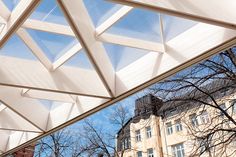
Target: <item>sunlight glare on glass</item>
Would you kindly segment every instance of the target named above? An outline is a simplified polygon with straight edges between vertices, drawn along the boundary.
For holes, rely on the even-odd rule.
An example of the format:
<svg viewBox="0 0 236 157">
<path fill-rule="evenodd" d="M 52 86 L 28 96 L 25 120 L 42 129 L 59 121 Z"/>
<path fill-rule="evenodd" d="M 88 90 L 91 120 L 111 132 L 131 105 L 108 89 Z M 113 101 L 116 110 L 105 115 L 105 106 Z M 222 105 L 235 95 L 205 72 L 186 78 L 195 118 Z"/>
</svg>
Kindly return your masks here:
<svg viewBox="0 0 236 157">
<path fill-rule="evenodd" d="M 101 24 L 112 15 L 122 7 L 122 5 L 111 3 L 107 1 L 103 0 L 85 0 L 83 1 L 93 22 L 96 27 L 100 25 Z"/>
<path fill-rule="evenodd" d="M 17 5 L 20 1 L 21 0 L 2 0 L 9 10 L 12 11 Z"/>
<path fill-rule="evenodd" d="M 65 25 L 69 25 L 64 17 L 62 12 L 57 4 L 55 0 L 42 0 L 42 2 L 40 4 L 32 14 L 29 18 L 32 19 L 43 21 L 47 22 L 60 24 Z"/>
</svg>

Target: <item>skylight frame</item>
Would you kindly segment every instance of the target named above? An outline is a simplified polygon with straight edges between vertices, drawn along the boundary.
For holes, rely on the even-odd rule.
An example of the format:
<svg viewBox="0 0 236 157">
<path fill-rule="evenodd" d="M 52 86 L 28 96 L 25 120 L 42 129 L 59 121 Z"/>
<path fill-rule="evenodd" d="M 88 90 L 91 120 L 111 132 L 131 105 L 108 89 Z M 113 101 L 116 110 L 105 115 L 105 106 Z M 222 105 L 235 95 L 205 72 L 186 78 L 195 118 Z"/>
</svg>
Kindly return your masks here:
<svg viewBox="0 0 236 157">
<path fill-rule="evenodd" d="M 96 75 L 97 82 L 93 82 L 100 87 L 95 92 L 91 92 L 91 88 L 85 86 L 82 90 L 57 88 L 37 82 L 38 86 L 29 82 L 25 84 L 15 80 L 5 80 L 0 78 L 0 84 L 3 88 L 0 91 L 0 100 L 16 113 L 21 116 L 30 123 L 38 127 L 41 132 L 28 141 L 17 142 L 20 144 L 5 149 L 4 155 L 28 144 L 29 143 L 69 125 L 126 97 L 189 66 L 196 63 L 236 44 L 236 22 L 233 20 L 235 15 L 231 15 L 225 20 L 223 15 L 217 14 L 219 16 L 205 15 L 210 9 L 211 5 L 205 5 L 205 1 L 201 0 L 193 3 L 197 8 L 203 8 L 203 13 L 191 11 L 191 6 L 185 5 L 183 1 L 173 3 L 180 3 L 186 7 L 186 11 L 181 9 L 177 10 L 172 7 L 168 0 L 161 0 L 159 4 L 154 1 L 136 0 L 107 0 L 109 1 L 127 5 L 120 9 L 113 15 L 96 28 L 93 25 L 84 5 L 83 7 L 83 2 L 67 0 L 56 0 L 63 11 L 70 25 L 68 26 L 47 22 L 39 21 L 27 18 L 40 2 L 40 0 L 24 0 L 19 3 L 12 13 L 0 2 L 0 15 L 9 27 L 5 28 L 1 34 L 0 46 L 3 46 L 14 33 L 18 34 L 25 43 L 32 51 L 42 65 L 38 65 L 41 75 L 46 77 L 48 81 L 52 75 L 68 67 L 61 66 L 77 53 L 83 46 L 95 70 L 91 76 Z M 163 31 L 163 24 L 161 15 L 159 16 L 160 20 L 160 28 L 162 44 L 138 39 L 129 38 L 107 33 L 105 31 L 130 12 L 135 7 L 156 11 L 162 14 L 167 14 L 210 24 L 215 25 L 200 24 L 196 26 L 196 30 L 210 29 L 209 33 L 202 37 L 206 38 L 210 37 L 216 32 L 220 34 L 209 39 L 209 43 L 205 46 L 199 47 L 190 46 L 188 49 L 192 53 L 186 54 L 187 50 L 185 51 L 174 43 L 178 43 L 177 39 L 171 41 L 165 42 Z M 47 111 L 40 107 L 40 104 L 33 99 L 38 98 L 43 98 L 45 93 L 41 95 L 39 91 L 53 93 L 51 99 L 59 100 L 58 95 L 63 94 L 69 95 L 73 99 L 69 101 L 82 106 L 84 104 L 79 104 L 78 97 L 84 97 L 93 99 L 97 99 L 99 103 L 80 113 L 78 112 L 71 115 L 64 115 L 72 118 L 67 120 L 63 119 L 55 121 L 55 126 L 47 128 L 47 120 L 38 118 L 37 113 L 44 114 L 47 118 Z M 26 32 L 27 28 L 77 37 L 81 43 L 76 45 L 56 61 L 52 63 L 48 60 L 44 53 Z M 136 61 L 130 65 L 118 71 L 114 70 L 105 51 L 102 46 L 102 42 L 106 42 L 121 45 L 148 50 L 150 53 Z M 27 108 L 29 103 L 37 106 L 34 114 Z M 84 16 L 80 20 L 75 16 L 78 11 Z M 89 86 L 92 85 L 85 80 L 79 83 Z M 170 62 L 172 57 L 173 62 L 168 67 L 163 63 Z M 173 46 L 178 49 L 172 52 L 169 46 Z M 191 35 L 185 37 L 190 37 L 194 38 L 194 33 L 188 32 Z M 224 3 L 219 0 L 217 4 L 221 3 L 223 9 Z M 6 77 L 11 77 L 10 73 L 6 73 Z M 9 97 L 9 92 L 13 93 L 13 97 Z M 178 38 L 184 41 L 184 36 Z M 86 23 L 88 27 L 84 27 L 83 23 Z M 99 55 L 94 52 L 100 50 Z M 213 1 L 208 1 L 214 6 Z M 89 31 L 88 35 L 83 30 Z M 224 6 L 230 7 L 229 3 Z M 195 40 L 200 41 L 200 37 Z M 138 72 L 143 72 L 141 76 Z M 68 85 L 68 81 L 63 83 Z M 18 101 L 18 105 L 13 101 Z M 29 62 L 28 65 L 34 65 Z M 233 0 L 229 1 L 234 4 Z M 225 36 L 221 35 L 225 32 Z M 200 7 L 204 4 L 205 7 Z M 10 64 L 15 64 L 15 61 Z M 143 65 L 147 66 L 146 69 Z M 95 81 L 91 79 L 91 82 Z"/>
</svg>

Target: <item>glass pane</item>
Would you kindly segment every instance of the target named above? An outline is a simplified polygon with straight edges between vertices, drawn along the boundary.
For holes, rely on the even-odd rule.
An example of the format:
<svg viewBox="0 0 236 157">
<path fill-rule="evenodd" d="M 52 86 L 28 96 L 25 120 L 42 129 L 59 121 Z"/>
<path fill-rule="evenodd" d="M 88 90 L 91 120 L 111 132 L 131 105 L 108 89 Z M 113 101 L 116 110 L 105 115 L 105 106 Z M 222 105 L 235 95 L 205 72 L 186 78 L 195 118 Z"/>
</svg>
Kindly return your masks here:
<svg viewBox="0 0 236 157">
<path fill-rule="evenodd" d="M 171 16 L 162 14 L 163 25 L 164 37 L 165 41 L 168 41 L 172 39 L 182 33 L 196 25 L 198 22 L 193 21 L 181 18 Z"/>
<path fill-rule="evenodd" d="M 100 25 L 102 23 L 107 19 L 113 14 L 121 8 L 122 6 L 117 4 L 111 3 L 104 0 L 84 0 L 84 3 L 94 24 L 96 26 Z"/>
<path fill-rule="evenodd" d="M 33 54 L 31 51 L 17 35 L 13 35 L 4 46 L 0 50 L 0 55 L 15 57 L 20 58 L 32 60 L 37 60 L 37 59 Z"/>
<path fill-rule="evenodd" d="M 12 11 L 17 5 L 20 1 L 21 0 L 2 0 L 9 10 Z"/>
<path fill-rule="evenodd" d="M 47 108 L 48 111 L 51 111 L 65 104 L 65 102 L 61 102 L 52 100 L 41 99 L 37 99 L 40 103 L 42 105 L 46 108 Z M 67 102 L 68 106 L 73 103 L 68 103 Z"/>
<path fill-rule="evenodd" d="M 119 70 L 130 64 L 136 60 L 140 58 L 149 53 L 148 51 L 134 48 L 121 46 L 119 45 L 111 44 L 107 44 L 107 42 L 104 46 L 110 59 L 114 69 L 118 71 Z"/>
<path fill-rule="evenodd" d="M 32 14 L 29 18 L 38 20 L 43 21 L 52 22 L 50 23 L 55 23 L 59 24 L 68 25 L 68 24 L 55 0 L 42 0 L 42 2 L 40 4 Z"/>
<path fill-rule="evenodd" d="M 108 28 L 107 32 L 124 36 L 146 40 L 157 42 L 161 42 L 160 31 L 159 18 L 159 14 L 157 13 L 146 10 L 138 9 L 133 9 L 133 10 L 129 12 L 126 16 L 121 19 L 116 23 L 109 29 Z"/>
<path fill-rule="evenodd" d="M 93 67 L 88 58 L 86 54 L 83 49 L 81 50 L 66 62 L 64 65 L 69 66 L 78 67 L 86 69 L 93 69 Z"/>
<path fill-rule="evenodd" d="M 53 62 L 55 61 L 68 51 L 71 48 L 78 43 L 77 39 L 73 37 L 69 36 L 62 35 L 58 34 L 51 33 L 40 31 L 29 29 L 27 29 L 27 31 L 32 37 L 35 41 L 41 48 L 44 52 L 47 57 Z"/>
</svg>

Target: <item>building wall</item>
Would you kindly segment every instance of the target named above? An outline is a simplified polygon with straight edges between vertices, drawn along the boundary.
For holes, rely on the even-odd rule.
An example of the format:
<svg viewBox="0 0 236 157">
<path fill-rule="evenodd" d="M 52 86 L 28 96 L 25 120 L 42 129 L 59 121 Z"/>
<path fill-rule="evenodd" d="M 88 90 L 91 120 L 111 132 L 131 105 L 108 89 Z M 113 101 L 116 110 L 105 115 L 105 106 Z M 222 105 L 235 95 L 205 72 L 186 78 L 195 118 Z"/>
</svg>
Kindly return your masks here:
<svg viewBox="0 0 236 157">
<path fill-rule="evenodd" d="M 159 123 L 160 117 L 154 116 L 156 115 L 152 115 L 147 119 L 142 119 L 138 122 L 134 123 L 133 122 L 128 125 L 130 128 L 130 133 L 131 145 L 130 149 L 124 150 L 124 152 L 122 151 L 120 151 L 120 157 L 122 152 L 123 153 L 123 157 L 135 157 L 137 156 L 137 152 L 140 151 L 142 152 L 142 156 L 145 157 L 147 156 L 147 149 L 148 149 L 152 148 L 153 150 L 154 157 L 162 157 L 162 144 L 160 143 L 161 141 L 159 129 Z M 136 138 L 136 131 L 140 129 L 141 141 L 137 141 Z M 146 128 L 149 127 L 150 125 L 151 131 L 151 136 L 149 139 L 147 136 Z"/>
<path fill-rule="evenodd" d="M 221 117 L 219 111 L 217 111 L 211 107 L 203 107 L 198 104 L 190 107 L 183 111 L 183 110 L 179 111 L 175 111 L 171 109 L 173 111 L 168 110 L 168 115 L 161 115 L 161 116 L 157 114 L 151 115 L 148 119 L 142 118 L 138 121 L 134 122 L 131 122 L 129 126 L 130 128 L 131 145 L 131 149 L 125 151 L 124 157 L 137 157 L 137 151 L 143 151 L 142 157 L 147 157 L 147 148 L 153 148 L 154 152 L 154 157 L 174 157 L 172 149 L 175 145 L 183 144 L 184 150 L 184 156 L 188 156 L 192 154 L 193 150 L 194 150 L 199 146 L 196 140 L 196 138 L 191 135 L 191 130 L 194 130 L 194 127 L 199 129 L 206 128 L 210 128 L 219 122 L 226 117 Z M 218 96 L 217 103 L 220 104 L 225 104 L 225 107 L 228 108 L 232 102 L 236 101 L 236 92 L 226 95 L 222 95 Z M 233 150 L 235 151 L 236 144 L 236 140 L 229 145 L 224 149 L 229 155 Z M 196 114 L 196 118 L 198 122 L 198 126 L 192 126 L 190 118 L 191 114 Z M 146 138 L 146 132 L 145 128 L 150 125 L 152 129 L 152 138 Z M 203 112 L 205 110 L 208 114 L 209 122 L 204 122 L 202 118 Z M 171 123 L 172 127 L 173 133 L 167 135 L 167 123 Z M 136 141 L 136 136 L 135 131 L 140 130 L 141 134 L 141 141 L 139 142 Z M 175 126 L 177 120 L 180 120 L 182 127 L 182 131 L 177 131 L 176 124 Z M 231 107 L 227 112 L 230 113 L 236 120 L 236 109 L 234 113 Z M 203 157 L 208 157 L 212 155 L 206 154 L 200 155 Z M 213 156 L 217 156 L 218 150 L 216 147 L 215 151 L 216 155 Z M 223 125 L 233 126 L 232 124 L 228 123 Z M 236 154 L 231 154 L 232 157 L 236 156 Z M 213 103 L 212 101 L 208 103 Z M 214 119 L 214 121 L 211 120 Z"/>
<path fill-rule="evenodd" d="M 189 156 L 195 149 L 197 144 L 196 139 L 191 135 L 190 130 L 194 130 L 190 120 L 190 115 L 195 114 L 197 115 L 197 120 L 199 125 L 197 126 L 199 129 L 208 128 L 214 127 L 216 123 L 221 122 L 224 117 L 219 116 L 220 112 L 215 110 L 211 107 L 205 107 L 204 110 L 202 105 L 202 107 L 196 106 L 196 107 L 180 113 L 178 111 L 176 114 L 169 116 L 168 115 L 163 118 L 160 119 L 160 123 L 161 139 L 163 147 L 163 151 L 164 157 L 168 157 L 173 156 L 172 147 L 172 146 L 183 143 L 184 147 L 185 156 Z M 236 95 L 235 93 L 230 95 L 219 98 L 217 101 L 218 104 L 225 104 L 226 108 L 228 108 L 234 100 L 235 99 L 236 101 Z M 183 129 L 182 131 L 177 132 L 176 130 L 175 121 L 181 118 L 181 122 Z M 207 112 L 210 120 L 208 123 L 204 123 L 202 119 L 202 112 L 203 110 Z M 226 152 L 227 150 L 228 154 L 233 151 L 232 149 L 233 147 L 235 151 L 236 142 L 231 145 L 227 145 Z M 167 123 L 171 123 L 172 125 L 173 133 L 169 135 L 167 133 Z M 233 113 L 232 108 L 230 108 L 227 112 L 231 114 L 235 119 L 236 117 L 236 113 Z M 207 157 L 211 155 L 207 154 L 207 153 L 202 155 L 203 157 L 205 156 Z M 236 156 L 236 154 L 233 154 L 232 157 Z M 217 147 L 215 153 L 217 154 Z M 211 120 L 214 119 L 214 121 Z M 227 125 L 229 124 L 224 124 Z"/>
</svg>

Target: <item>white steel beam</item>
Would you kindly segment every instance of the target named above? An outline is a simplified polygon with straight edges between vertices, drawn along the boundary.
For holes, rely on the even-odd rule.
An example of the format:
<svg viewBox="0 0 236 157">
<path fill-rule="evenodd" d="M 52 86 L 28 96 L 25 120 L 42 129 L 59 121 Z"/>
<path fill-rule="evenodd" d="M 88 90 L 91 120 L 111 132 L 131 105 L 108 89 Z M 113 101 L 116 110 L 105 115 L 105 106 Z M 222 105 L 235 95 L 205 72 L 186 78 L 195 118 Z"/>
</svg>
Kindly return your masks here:
<svg viewBox="0 0 236 157">
<path fill-rule="evenodd" d="M 54 101 L 61 102 L 74 103 L 74 101 L 69 94 L 58 93 L 54 92 L 43 91 L 30 89 L 26 94 L 25 92 L 23 96 L 25 97 L 37 99 L 42 99 Z"/>
<path fill-rule="evenodd" d="M 204 53 L 209 51 L 223 42 L 231 39 L 236 37 L 236 31 L 215 26 L 201 23 L 200 23 L 183 33 L 174 38 L 166 43 L 167 48 L 166 53 L 162 53 L 162 55 L 159 55 L 152 52 L 144 56 L 116 73 L 117 79 L 116 85 L 117 89 L 116 94 L 122 94 L 126 91 L 135 88 L 141 84 L 164 74 L 171 70 L 175 70 L 176 67 L 178 67 L 188 61 L 190 61 L 199 56 L 204 54 Z"/>
<path fill-rule="evenodd" d="M 1 2 L 0 0 L 0 8 L 1 12 L 0 10 L 0 16 L 6 21 L 8 21 L 9 17 L 10 17 L 11 13 L 2 0 Z"/>
<path fill-rule="evenodd" d="M 163 44 L 145 40 L 132 38 L 119 35 L 112 34 L 108 33 L 104 33 L 99 36 L 97 36 L 97 39 L 100 41 L 110 43 L 126 46 L 136 48 L 147 50 L 149 51 L 164 52 L 164 48 Z"/>
<path fill-rule="evenodd" d="M 108 99 L 95 98 L 82 96 L 73 96 L 76 97 L 76 102 L 72 103 L 64 103 L 59 106 L 54 108 L 50 112 L 49 122 L 47 128 L 54 128 L 76 117 L 86 112 L 99 106 L 99 105 L 104 103 L 108 101 Z M 53 105 L 57 106 L 58 104 L 56 103 Z M 51 107 L 53 108 L 53 106 Z"/>
<path fill-rule="evenodd" d="M 215 25 L 232 29 L 236 29 L 236 16 L 235 11 L 236 5 L 235 0 L 207 0 L 209 1 L 201 0 L 193 0 L 186 2 L 186 0 L 180 0 L 176 1 L 170 0 L 119 0 L 108 0 L 110 1 L 130 6 L 135 7 L 143 8 L 153 10 L 162 13 L 185 18 L 197 21 Z"/>
<path fill-rule="evenodd" d="M 7 144 L 6 151 L 10 150 L 30 140 L 40 135 L 40 133 L 25 132 L 17 131 L 11 131 L 11 133 L 9 135 L 8 142 Z"/>
<path fill-rule="evenodd" d="M 20 116 L 16 113 L 11 110 L 5 106 L 5 109 L 0 112 L 0 130 L 8 130 L 17 131 L 21 131 L 38 132 L 36 133 L 43 132 L 37 128 Z"/>
<path fill-rule="evenodd" d="M 63 55 L 53 63 L 53 69 L 52 67 L 53 72 L 55 70 L 62 65 L 71 58 L 82 49 L 82 47 L 80 43 L 78 43 L 71 48 Z"/>
<path fill-rule="evenodd" d="M 46 91 L 63 93 L 88 96 L 94 97 L 109 98 L 109 95 L 102 83 L 96 72 L 92 69 L 85 69 L 77 67 L 63 65 L 58 69 L 54 71 L 49 71 L 39 62 L 34 60 L 30 60 L 5 56 L 0 56 L 0 75 L 5 76 L 0 78 L 0 85 L 9 86 L 39 90 Z"/>
<path fill-rule="evenodd" d="M 54 23 L 46 22 L 47 21 L 42 21 L 31 19 L 27 19 L 22 25 L 23 28 L 32 29 L 36 30 L 41 31 L 52 33 L 64 35 L 71 36 L 75 37 L 75 35 L 72 30 L 70 26 L 63 25 Z"/>
<path fill-rule="evenodd" d="M 123 17 L 129 13 L 132 9 L 134 7 L 124 6 L 115 13 L 109 17 L 109 18 L 96 28 L 96 35 L 98 36 L 104 32 L 108 29 L 114 24 L 118 21 Z"/>
<path fill-rule="evenodd" d="M 28 122 L 41 131 L 44 132 L 46 127 L 48 113 L 47 109 L 43 106 L 36 100 L 31 99 L 23 97 L 21 95 L 22 90 L 18 88 L 8 87 L 1 86 L 0 91 L 0 100 L 10 109 L 22 117 Z M 11 95 L 11 97 L 8 96 Z"/>
<path fill-rule="evenodd" d="M 18 5 L 16 7 L 12 12 L 10 17 L 8 19 L 7 23 L 7 27 L 4 27 L 4 29 L 2 33 L 0 35 L 0 47 L 2 47 L 7 41 L 16 31 L 24 22 L 36 6 L 39 4 L 40 0 L 22 0 L 24 1 L 20 1 Z"/>
<path fill-rule="evenodd" d="M 65 15 L 75 34 L 79 40 L 82 46 L 85 50 L 90 60 L 103 83 L 104 85 L 111 97 L 115 97 L 115 73 L 111 63 L 107 54 L 101 42 L 97 41 L 95 37 L 94 38 L 95 30 L 95 29 L 89 16 L 85 6 L 84 7 L 83 1 L 73 0 L 58 0 L 58 3 L 63 11 Z"/>
<path fill-rule="evenodd" d="M 160 24 L 159 22 L 160 27 L 160 31 L 161 39 L 163 46 L 164 51 L 166 51 L 166 43 L 164 35 L 164 28 L 162 14 L 159 14 L 159 20 Z"/>
<path fill-rule="evenodd" d="M 6 151 L 7 145 L 9 138 L 10 132 L 12 131 L 6 130 L 0 130 L 0 138 L 1 136 L 0 145 L 0 155 Z"/>
<path fill-rule="evenodd" d="M 50 71 L 52 68 L 52 64 L 51 62 L 47 57 L 43 51 L 34 40 L 27 31 L 23 28 L 19 28 L 17 31 L 17 35 L 19 36 L 29 49 L 31 49 L 31 51 L 38 59 L 44 66 L 46 69 Z"/>
</svg>

